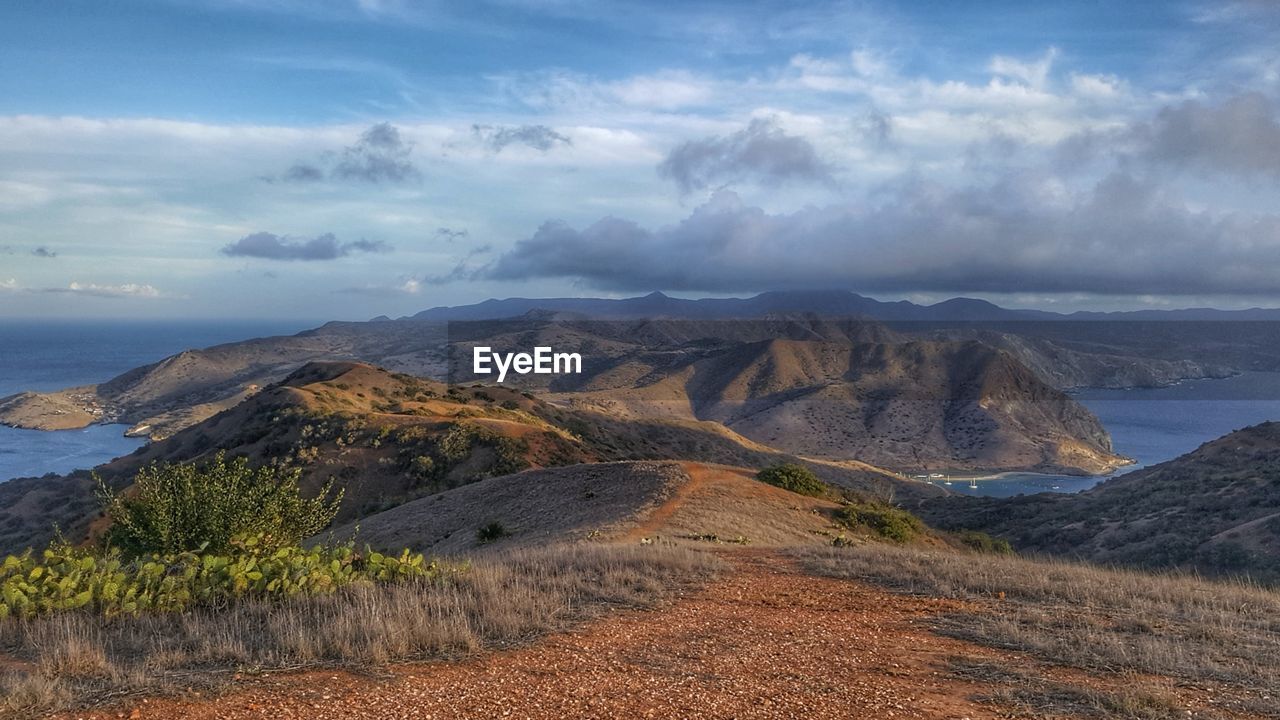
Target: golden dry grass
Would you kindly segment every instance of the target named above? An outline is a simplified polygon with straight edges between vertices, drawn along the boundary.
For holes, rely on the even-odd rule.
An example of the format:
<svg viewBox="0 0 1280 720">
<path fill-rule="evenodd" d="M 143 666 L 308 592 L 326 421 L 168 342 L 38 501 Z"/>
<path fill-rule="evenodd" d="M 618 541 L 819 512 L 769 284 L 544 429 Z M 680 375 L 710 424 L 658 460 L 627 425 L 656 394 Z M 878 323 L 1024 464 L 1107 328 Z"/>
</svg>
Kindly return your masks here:
<svg viewBox="0 0 1280 720">
<path fill-rule="evenodd" d="M 904 593 L 968 600 L 976 604 L 978 611 L 949 614 L 935 619 L 940 632 L 993 647 L 1026 652 L 1051 664 L 1106 676 L 1132 676 L 1127 698 L 1099 695 L 1095 690 L 1052 682 L 1021 670 L 998 669 L 1012 685 L 1033 689 L 994 699 L 1016 706 L 1035 707 L 1036 702 L 1056 702 L 1096 710 L 1101 717 L 1168 717 L 1168 685 L 1213 687 L 1221 705 L 1252 716 L 1280 717 L 1280 592 L 1238 583 L 1210 582 L 1183 575 L 1153 575 L 1071 563 L 870 544 L 852 547 L 797 551 L 808 570 L 825 575 L 873 582 Z"/>
<path fill-rule="evenodd" d="M 0 712 L 14 718 L 91 705 L 126 695 L 163 693 L 185 688 L 216 688 L 236 673 L 319 666 L 338 666 L 367 670 L 394 661 L 457 657 L 482 649 L 522 643 L 616 607 L 638 607 L 653 604 L 675 590 L 712 576 L 720 562 L 706 553 L 661 546 L 578 546 L 504 553 L 478 560 L 469 571 L 449 581 L 421 582 L 390 586 L 358 586 L 338 593 L 275 604 L 244 603 L 222 612 L 204 611 L 109 619 L 74 613 L 27 621 L 0 622 L 0 644 L 8 656 L 0 660 Z"/>
</svg>

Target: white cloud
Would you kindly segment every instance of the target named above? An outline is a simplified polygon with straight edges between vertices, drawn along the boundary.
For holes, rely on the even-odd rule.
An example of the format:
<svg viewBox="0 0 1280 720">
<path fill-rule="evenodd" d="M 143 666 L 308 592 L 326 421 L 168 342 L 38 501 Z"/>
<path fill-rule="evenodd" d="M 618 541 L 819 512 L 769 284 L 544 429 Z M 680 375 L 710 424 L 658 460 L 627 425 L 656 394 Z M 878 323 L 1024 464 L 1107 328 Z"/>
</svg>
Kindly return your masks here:
<svg viewBox="0 0 1280 720">
<path fill-rule="evenodd" d="M 1027 61 L 1000 55 L 993 57 L 988 66 L 989 71 L 995 75 L 1015 80 L 1034 88 L 1042 88 L 1046 85 L 1049 75 L 1059 51 L 1051 46 L 1040 59 L 1033 61 Z"/>
<path fill-rule="evenodd" d="M 1074 73 L 1070 76 L 1072 89 L 1075 95 L 1090 99 L 1113 99 L 1120 95 L 1124 92 L 1124 82 L 1114 75 L 1082 74 Z"/>
<path fill-rule="evenodd" d="M 714 89 L 712 83 L 685 71 L 670 71 L 651 75 L 642 75 L 606 85 L 607 89 L 624 104 L 631 106 L 669 110 L 705 104 L 714 97 Z"/>
<path fill-rule="evenodd" d="M 112 298 L 144 298 L 151 299 L 164 297 L 164 294 L 154 287 L 148 284 L 130 283 L 115 285 L 105 285 L 73 281 L 64 289 L 52 288 L 45 291 L 50 292 L 67 292 L 73 294 Z"/>
</svg>

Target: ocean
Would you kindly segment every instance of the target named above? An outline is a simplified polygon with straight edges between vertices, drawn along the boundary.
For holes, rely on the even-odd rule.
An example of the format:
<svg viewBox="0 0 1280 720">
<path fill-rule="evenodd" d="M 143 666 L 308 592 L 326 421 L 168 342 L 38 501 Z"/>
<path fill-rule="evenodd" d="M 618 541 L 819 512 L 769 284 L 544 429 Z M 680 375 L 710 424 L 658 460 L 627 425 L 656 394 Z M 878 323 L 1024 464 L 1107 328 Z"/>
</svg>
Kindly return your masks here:
<svg viewBox="0 0 1280 720">
<path fill-rule="evenodd" d="M 0 321 L 0 398 L 27 390 L 55 390 L 78 385 L 99 383 L 135 367 L 151 363 L 180 351 L 268 335 L 292 334 L 322 324 L 316 321 L 74 321 Z M 124 426 L 95 426 L 81 430 L 50 432 L 22 430 L 0 426 L 0 480 L 57 473 L 92 467 L 133 451 L 145 441 L 123 437 Z"/>
</svg>

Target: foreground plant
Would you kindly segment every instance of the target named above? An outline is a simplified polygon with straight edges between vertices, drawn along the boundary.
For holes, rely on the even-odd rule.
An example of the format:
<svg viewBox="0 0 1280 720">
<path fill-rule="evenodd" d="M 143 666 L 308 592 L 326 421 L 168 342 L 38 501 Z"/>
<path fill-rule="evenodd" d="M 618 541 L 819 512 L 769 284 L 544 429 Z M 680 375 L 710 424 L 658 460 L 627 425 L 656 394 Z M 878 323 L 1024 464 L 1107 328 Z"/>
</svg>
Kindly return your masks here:
<svg viewBox="0 0 1280 720">
<path fill-rule="evenodd" d="M 145 612 L 108 618 L 83 610 L 0 621 L 0 648 L 15 661 L 0 668 L 0 717 L 38 717 L 52 712 L 88 708 L 124 694 L 154 694 L 214 690 L 226 685 L 236 672 L 323 666 L 345 667 L 363 671 L 401 660 L 452 659 L 485 647 L 508 647 L 619 607 L 644 607 L 706 579 L 722 566 L 713 555 L 675 547 L 581 545 L 491 554 L 460 572 L 454 567 L 427 565 L 428 571 L 400 582 L 351 582 L 328 593 L 303 593 L 287 598 L 248 595 L 224 608 L 196 605 L 184 612 Z M 370 554 L 364 562 L 379 564 Z"/>
<path fill-rule="evenodd" d="M 282 547 L 293 546 L 325 529 L 337 514 L 343 492 L 331 493 L 331 483 L 313 498 L 303 498 L 298 485 L 300 471 L 268 466 L 251 468 L 245 458 L 227 459 L 222 452 L 205 463 L 153 464 L 142 469 L 126 492 L 116 493 L 99 480 L 99 495 L 110 524 L 107 541 L 130 556 L 148 553 L 172 554 L 201 549 L 213 552 L 227 552 L 236 538 L 256 537 L 257 542 Z"/>
<path fill-rule="evenodd" d="M 29 550 L 21 556 L 8 556 L 0 567 L 0 619 L 12 617 L 27 618 L 66 611 L 83 611 L 105 616 L 132 615 L 150 611 L 175 612 L 195 607 L 222 608 L 242 599 L 267 599 L 328 593 L 354 583 L 392 582 L 414 578 L 431 578 L 458 571 L 404 550 L 398 556 L 356 552 L 352 544 L 306 548 L 295 545 L 279 547 L 261 535 L 233 541 L 229 552 L 190 551 L 177 553 L 145 554 L 130 558 L 117 549 L 98 552 L 57 544 L 37 554 Z"/>
</svg>

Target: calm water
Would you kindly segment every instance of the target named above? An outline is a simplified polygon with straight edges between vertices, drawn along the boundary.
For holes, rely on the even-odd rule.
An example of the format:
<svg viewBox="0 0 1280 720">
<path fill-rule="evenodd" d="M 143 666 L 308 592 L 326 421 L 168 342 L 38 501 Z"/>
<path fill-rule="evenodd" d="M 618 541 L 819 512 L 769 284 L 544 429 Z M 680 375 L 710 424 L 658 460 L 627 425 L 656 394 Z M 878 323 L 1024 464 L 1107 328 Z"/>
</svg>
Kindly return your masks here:
<svg viewBox="0 0 1280 720">
<path fill-rule="evenodd" d="M 1137 464 L 1120 469 L 1117 474 L 1164 462 L 1196 449 L 1199 445 L 1244 427 L 1269 420 L 1280 420 L 1280 373 L 1249 372 L 1229 379 L 1188 381 L 1167 388 L 1124 390 L 1084 390 L 1073 395 L 1096 415 L 1111 434 L 1116 452 L 1137 460 Z M 1106 477 L 1047 476 L 1028 474 L 1012 474 L 993 480 L 978 481 L 976 489 L 959 480 L 946 487 L 955 492 L 1000 497 L 1049 491 L 1078 492 L 1093 486 Z"/>
<path fill-rule="evenodd" d="M 237 322 L 63 322 L 43 323 L 0 321 L 0 398 L 26 390 L 55 390 L 71 386 L 102 382 L 130 369 L 156 361 L 179 351 L 261 336 L 295 333 L 321 323 L 308 321 L 288 322 L 241 321 Z M 89 468 L 133 451 L 143 440 L 123 438 L 124 426 L 96 426 L 80 430 L 49 432 L 21 430 L 0 426 L 0 480 Z"/>
</svg>

